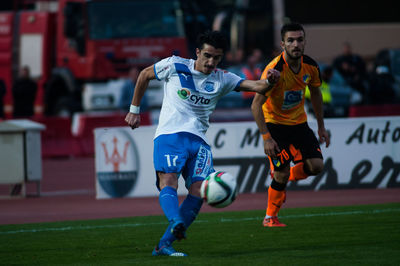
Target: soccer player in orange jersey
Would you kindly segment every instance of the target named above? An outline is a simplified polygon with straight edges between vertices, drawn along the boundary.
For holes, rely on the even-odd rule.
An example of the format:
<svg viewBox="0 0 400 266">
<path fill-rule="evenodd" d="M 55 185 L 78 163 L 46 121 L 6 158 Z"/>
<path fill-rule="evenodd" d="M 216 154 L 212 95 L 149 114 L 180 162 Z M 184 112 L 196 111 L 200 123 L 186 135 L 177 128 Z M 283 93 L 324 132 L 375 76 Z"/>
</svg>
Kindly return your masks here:
<svg viewBox="0 0 400 266">
<path fill-rule="evenodd" d="M 306 86 L 308 85 L 310 91 L 312 104 L 318 125 L 318 133 L 321 143 L 325 142 L 327 148 L 331 141 L 324 125 L 322 96 L 319 88 L 321 81 L 319 67 L 313 59 L 304 54 L 305 40 L 305 32 L 301 24 L 295 23 L 290 23 L 283 26 L 281 30 L 281 45 L 283 52 L 269 63 L 263 72 L 261 79 L 265 79 L 268 72 L 278 70 L 280 74 L 279 78 L 268 79 L 271 88 L 265 95 L 256 94 L 251 107 L 253 115 L 264 141 L 264 151 L 270 160 L 272 181 L 268 191 L 268 202 L 263 225 L 267 227 L 287 226 L 278 220 L 277 216 L 286 196 L 286 185 L 289 180 L 301 180 L 310 175 L 315 175 L 321 172 L 323 168 L 323 159 L 318 140 L 307 124 L 307 118 L 304 108 Z M 290 167 L 292 160 L 296 165 Z"/>
</svg>

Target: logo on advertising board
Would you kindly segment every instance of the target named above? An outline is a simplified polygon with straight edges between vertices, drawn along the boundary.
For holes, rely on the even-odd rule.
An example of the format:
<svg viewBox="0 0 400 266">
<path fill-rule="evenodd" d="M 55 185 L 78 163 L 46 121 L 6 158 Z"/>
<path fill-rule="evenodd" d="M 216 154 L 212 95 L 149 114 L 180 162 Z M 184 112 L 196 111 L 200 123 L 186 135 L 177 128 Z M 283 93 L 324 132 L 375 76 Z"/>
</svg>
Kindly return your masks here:
<svg viewBox="0 0 400 266">
<path fill-rule="evenodd" d="M 108 133 L 108 130 L 103 130 L 105 131 L 96 138 L 96 175 L 98 183 L 104 192 L 111 197 L 122 197 L 126 196 L 134 189 L 139 172 L 139 158 L 137 149 L 134 141 L 128 133 L 122 130 L 113 130 L 112 133 Z"/>
</svg>

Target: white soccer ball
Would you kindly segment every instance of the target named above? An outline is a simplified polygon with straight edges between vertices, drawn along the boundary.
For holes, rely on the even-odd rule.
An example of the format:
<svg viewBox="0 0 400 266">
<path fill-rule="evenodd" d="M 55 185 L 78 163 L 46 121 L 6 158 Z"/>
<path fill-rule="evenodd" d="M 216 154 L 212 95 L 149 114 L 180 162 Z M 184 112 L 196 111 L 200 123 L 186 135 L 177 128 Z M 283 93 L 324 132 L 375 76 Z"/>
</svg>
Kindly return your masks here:
<svg viewBox="0 0 400 266">
<path fill-rule="evenodd" d="M 227 206 L 231 204 L 235 199 L 238 193 L 237 188 L 237 182 L 235 178 L 230 174 L 226 172 L 220 171 L 216 171 L 218 172 L 211 173 L 202 183 L 200 191 L 202 197 L 207 203 L 209 205 L 216 208 L 222 208 Z"/>
</svg>

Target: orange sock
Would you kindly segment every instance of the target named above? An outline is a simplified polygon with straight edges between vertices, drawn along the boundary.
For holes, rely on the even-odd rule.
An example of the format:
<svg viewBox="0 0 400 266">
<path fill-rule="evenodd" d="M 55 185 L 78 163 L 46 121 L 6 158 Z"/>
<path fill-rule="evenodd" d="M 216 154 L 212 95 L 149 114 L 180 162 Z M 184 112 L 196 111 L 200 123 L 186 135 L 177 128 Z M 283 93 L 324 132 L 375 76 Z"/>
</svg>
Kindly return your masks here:
<svg viewBox="0 0 400 266">
<path fill-rule="evenodd" d="M 285 190 L 280 191 L 276 190 L 270 186 L 268 190 L 268 203 L 266 213 L 267 216 L 277 216 L 280 209 L 285 199 Z"/>
<path fill-rule="evenodd" d="M 304 164 L 305 163 L 302 162 L 298 163 L 290 168 L 290 172 L 289 181 L 296 181 L 304 179 L 308 177 L 309 175 L 304 172 L 304 167 L 303 169 Z"/>
</svg>

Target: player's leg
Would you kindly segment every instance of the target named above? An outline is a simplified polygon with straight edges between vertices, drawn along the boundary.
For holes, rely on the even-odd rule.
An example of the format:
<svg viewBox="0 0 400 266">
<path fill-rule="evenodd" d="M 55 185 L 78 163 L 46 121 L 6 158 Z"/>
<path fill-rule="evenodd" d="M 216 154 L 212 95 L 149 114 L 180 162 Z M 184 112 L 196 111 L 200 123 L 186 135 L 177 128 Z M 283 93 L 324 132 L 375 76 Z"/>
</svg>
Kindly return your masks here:
<svg viewBox="0 0 400 266">
<path fill-rule="evenodd" d="M 274 169 L 274 177 L 268 189 L 268 200 L 266 212 L 266 215 L 263 221 L 263 225 L 267 227 L 281 227 L 287 225 L 280 223 L 277 217 L 280 210 L 286 198 L 286 185 L 289 177 L 290 171 L 290 166 L 288 163 L 285 167 L 279 170 Z"/>
<path fill-rule="evenodd" d="M 280 125 L 268 123 L 267 124 L 268 129 L 272 137 L 278 144 L 280 151 L 275 158 L 269 157 L 271 172 L 273 175 L 272 181 L 268 189 L 268 201 L 266 211 L 266 215 L 262 224 L 269 227 L 276 226 L 286 226 L 277 220 L 278 213 L 286 198 L 286 185 L 288 181 L 290 173 L 290 163 L 293 159 L 293 158 L 290 152 L 290 144 L 289 142 L 291 134 L 291 128 L 285 125 Z"/>
<path fill-rule="evenodd" d="M 316 175 L 323 171 L 324 165 L 324 163 L 322 158 L 309 158 L 311 159 L 306 159 L 304 162 L 304 171 L 306 172 L 310 174 L 308 175 Z"/>
<path fill-rule="evenodd" d="M 189 147 L 189 158 L 185 167 L 183 170 L 182 175 L 185 180 L 185 186 L 189 189 L 189 194 L 180 206 L 180 210 L 181 216 L 184 220 L 186 228 L 188 228 L 196 218 L 201 208 L 203 201 L 200 195 L 200 189 L 202 182 L 210 173 L 214 172 L 212 155 L 210 146 L 197 136 L 192 135 L 188 138 L 192 141 L 186 145 Z"/>
<path fill-rule="evenodd" d="M 200 196 L 199 191 L 200 191 L 201 181 L 199 181 L 194 183 L 191 187 L 187 196 L 180 206 L 179 209 L 179 213 L 184 223 L 186 230 L 190 226 L 197 216 L 201 208 L 203 201 Z M 162 237 L 160 241 L 160 245 L 169 246 L 177 239 L 174 234 L 171 233 L 172 225 L 170 224 Z"/>
<path fill-rule="evenodd" d="M 170 224 L 170 232 L 179 240 L 185 238 L 185 227 L 183 219 L 180 214 L 179 209 L 179 204 L 177 192 L 178 184 L 178 175 L 175 173 L 166 173 L 158 172 L 159 188 L 160 188 L 159 201 L 161 207 Z"/>
<path fill-rule="evenodd" d="M 185 237 L 185 228 L 183 219 L 180 214 L 178 197 L 177 192 L 178 182 L 178 178 L 187 160 L 187 153 L 184 146 L 181 145 L 181 136 L 178 134 L 170 134 L 168 135 L 161 135 L 154 140 L 154 151 L 153 156 L 154 164 L 157 175 L 157 179 L 156 181 L 157 187 L 160 191 L 159 198 L 159 202 L 162 209 L 169 222 L 169 226 L 156 247 L 153 251 L 153 255 L 181 256 L 185 256 L 185 254 L 177 252 L 172 248 L 172 242 L 176 239 L 181 239 Z"/>
<path fill-rule="evenodd" d="M 323 159 L 319 143 L 317 139 L 312 131 L 307 124 L 303 124 L 296 127 L 296 135 L 298 139 L 295 146 L 299 148 L 292 147 L 291 151 L 294 156 L 294 160 L 293 161 L 297 164 L 291 167 L 289 181 L 298 181 L 306 178 L 311 175 L 317 175 L 322 171 L 324 166 Z"/>
<path fill-rule="evenodd" d="M 185 199 L 182 203 L 180 207 L 180 214 L 184 221 L 185 225 L 187 229 L 193 222 L 196 218 L 201 208 L 203 203 L 203 199 L 200 196 L 200 188 L 202 181 L 198 181 L 194 183 L 193 183 L 190 188 L 189 193 Z"/>
<path fill-rule="evenodd" d="M 289 181 L 298 181 L 306 178 L 310 175 L 307 173 L 305 173 L 304 168 L 303 170 L 304 164 L 301 151 L 297 149 L 292 145 L 290 145 L 290 152 L 293 158 L 293 160 L 294 166 L 290 167 L 290 172 Z"/>
</svg>

